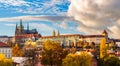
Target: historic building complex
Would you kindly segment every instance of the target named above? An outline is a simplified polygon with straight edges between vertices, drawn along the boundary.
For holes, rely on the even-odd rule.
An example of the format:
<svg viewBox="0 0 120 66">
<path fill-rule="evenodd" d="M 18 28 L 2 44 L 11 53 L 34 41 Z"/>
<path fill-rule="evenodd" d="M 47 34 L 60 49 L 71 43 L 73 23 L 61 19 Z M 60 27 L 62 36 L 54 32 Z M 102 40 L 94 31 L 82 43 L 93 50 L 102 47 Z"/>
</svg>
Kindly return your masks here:
<svg viewBox="0 0 120 66">
<path fill-rule="evenodd" d="M 79 42 L 81 41 L 90 43 L 93 42 L 97 45 L 99 45 L 102 38 L 105 37 L 107 40 L 108 38 L 108 34 L 105 30 L 101 33 L 103 34 L 97 35 L 88 35 L 74 34 L 60 35 L 59 31 L 57 35 L 56 34 L 54 30 L 52 34 L 54 35 L 50 36 L 44 36 L 40 37 L 37 41 L 41 44 L 42 47 L 42 43 L 48 40 L 54 41 L 58 41 L 59 42 L 61 46 L 68 47 L 72 46 L 77 47 L 79 47 Z"/>
<path fill-rule="evenodd" d="M 39 35 L 36 29 L 32 29 L 32 30 L 29 29 L 29 25 L 27 25 L 27 29 L 25 29 L 22 23 L 22 20 L 20 20 L 20 24 L 18 25 L 16 24 L 15 32 L 15 36 L 13 36 L 13 42 L 15 43 L 19 43 L 20 46 L 23 46 L 26 40 L 27 41 L 29 39 L 31 39 L 35 41 L 36 40 L 40 37 L 41 37 L 40 33 Z"/>
</svg>

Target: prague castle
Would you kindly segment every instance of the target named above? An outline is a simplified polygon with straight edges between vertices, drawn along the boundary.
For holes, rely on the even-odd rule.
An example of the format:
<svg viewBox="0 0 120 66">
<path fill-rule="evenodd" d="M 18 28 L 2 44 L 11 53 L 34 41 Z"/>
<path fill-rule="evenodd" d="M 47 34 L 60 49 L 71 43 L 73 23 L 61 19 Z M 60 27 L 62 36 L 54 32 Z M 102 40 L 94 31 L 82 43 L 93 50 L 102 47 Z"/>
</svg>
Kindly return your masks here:
<svg viewBox="0 0 120 66">
<path fill-rule="evenodd" d="M 24 27 L 22 23 L 22 20 L 20 20 L 20 24 L 18 25 L 16 24 L 15 32 L 15 36 L 13 36 L 13 41 L 14 45 L 16 43 L 20 44 L 18 45 L 22 47 L 23 46 L 24 46 L 25 41 L 30 40 L 28 39 L 32 39 L 34 41 L 38 42 L 41 47 L 43 43 L 44 42 L 48 40 L 54 41 L 58 41 L 61 46 L 68 47 L 72 46 L 77 47 L 79 47 L 79 42 L 81 41 L 90 43 L 94 42 L 97 47 L 99 45 L 102 38 L 105 37 L 107 39 L 111 40 L 108 36 L 108 34 L 105 29 L 101 34 L 97 35 L 87 35 L 75 34 L 71 34 L 61 35 L 59 31 L 58 32 L 57 34 L 54 30 L 51 36 L 41 36 L 41 33 L 40 35 L 36 29 L 34 29 L 30 30 L 29 27 L 29 25 L 27 25 L 27 29 L 24 29 Z"/>
<path fill-rule="evenodd" d="M 90 43 L 93 42 L 97 45 L 99 45 L 102 38 L 105 37 L 106 39 L 110 39 L 108 38 L 108 34 L 105 30 L 101 33 L 103 34 L 97 35 L 88 35 L 74 34 L 60 35 L 60 32 L 58 32 L 57 36 L 55 31 L 53 31 L 52 36 L 43 36 L 41 37 L 36 41 L 40 43 L 40 46 L 42 46 L 42 43 L 48 40 L 54 41 L 58 41 L 59 42 L 61 46 L 68 47 L 72 46 L 77 47 L 79 47 L 79 42 L 81 41 Z"/>
</svg>

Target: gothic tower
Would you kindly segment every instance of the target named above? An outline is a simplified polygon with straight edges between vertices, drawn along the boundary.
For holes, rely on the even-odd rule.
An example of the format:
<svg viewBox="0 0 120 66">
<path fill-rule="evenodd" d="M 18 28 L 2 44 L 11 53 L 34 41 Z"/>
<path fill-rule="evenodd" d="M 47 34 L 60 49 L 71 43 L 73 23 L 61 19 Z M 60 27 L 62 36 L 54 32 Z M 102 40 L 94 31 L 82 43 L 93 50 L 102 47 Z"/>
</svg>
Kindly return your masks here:
<svg viewBox="0 0 120 66">
<path fill-rule="evenodd" d="M 17 27 L 18 27 L 16 23 L 15 33 L 15 37 L 18 33 L 18 31 Z"/>
<path fill-rule="evenodd" d="M 18 35 L 23 34 L 24 26 L 23 28 L 22 22 L 22 18 L 20 21 L 19 27 L 16 23 L 15 35 Z"/>
<path fill-rule="evenodd" d="M 56 34 L 55 30 L 53 30 L 52 35 L 52 36 L 56 36 Z"/>
<path fill-rule="evenodd" d="M 106 30 L 105 29 L 102 33 L 102 35 L 106 37 L 107 38 L 108 38 L 108 34 Z"/>
</svg>

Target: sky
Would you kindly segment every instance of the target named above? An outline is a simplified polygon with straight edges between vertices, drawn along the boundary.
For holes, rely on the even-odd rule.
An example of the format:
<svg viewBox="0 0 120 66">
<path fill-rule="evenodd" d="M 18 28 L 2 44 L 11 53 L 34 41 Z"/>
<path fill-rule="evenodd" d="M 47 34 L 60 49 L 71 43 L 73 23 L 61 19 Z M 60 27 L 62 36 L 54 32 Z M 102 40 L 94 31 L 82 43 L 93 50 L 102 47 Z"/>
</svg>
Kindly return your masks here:
<svg viewBox="0 0 120 66">
<path fill-rule="evenodd" d="M 34 29 L 36 28 L 39 33 L 43 36 L 51 35 L 53 30 L 58 31 L 62 34 L 82 34 L 91 35 L 101 34 L 103 30 L 106 30 L 108 33 L 110 37 L 116 38 L 120 38 L 120 29 L 119 31 L 120 25 L 120 0 L 81 0 L 0 0 L 0 35 L 3 35 L 14 36 L 15 29 L 15 25 L 20 23 L 20 19 L 22 19 L 25 30 L 28 23 L 30 25 L 30 29 Z"/>
</svg>

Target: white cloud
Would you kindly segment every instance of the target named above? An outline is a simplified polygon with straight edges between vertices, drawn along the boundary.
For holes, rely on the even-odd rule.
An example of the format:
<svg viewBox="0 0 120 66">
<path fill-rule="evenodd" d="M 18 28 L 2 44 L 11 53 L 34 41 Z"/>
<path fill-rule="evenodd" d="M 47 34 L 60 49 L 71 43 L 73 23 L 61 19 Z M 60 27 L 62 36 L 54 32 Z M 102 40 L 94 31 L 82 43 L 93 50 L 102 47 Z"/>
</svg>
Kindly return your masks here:
<svg viewBox="0 0 120 66">
<path fill-rule="evenodd" d="M 110 33 L 114 33 L 112 35 L 115 37 L 120 38 L 120 35 L 115 33 L 118 32 L 119 34 L 118 29 L 119 27 L 120 29 L 120 21 L 119 23 L 120 15 L 120 0 L 108 0 L 110 1 L 106 0 L 70 0 L 71 3 L 68 10 L 68 15 L 73 17 L 81 23 L 81 24 L 78 28 L 78 30 L 85 32 L 86 34 L 93 33 L 93 34 L 96 33 L 101 33 L 99 32 L 105 29 L 107 29 Z M 115 26 L 113 29 L 113 25 L 114 26 L 117 25 L 115 29 Z M 116 35 L 118 36 L 115 36 Z"/>
<path fill-rule="evenodd" d="M 48 30 L 52 31 L 54 29 L 49 26 L 45 24 L 41 23 L 42 24 L 38 23 L 30 23 L 30 25 L 31 27 L 40 29 L 42 31 L 48 31 Z"/>
<path fill-rule="evenodd" d="M 4 24 L 7 26 L 15 26 L 15 24 Z"/>
<path fill-rule="evenodd" d="M 29 3 L 23 0 L 0 0 L 0 3 L 4 4 L 6 6 L 29 6 Z"/>
<path fill-rule="evenodd" d="M 20 18 L 21 20 L 22 18 L 23 22 L 32 21 L 43 21 L 56 22 L 62 22 L 73 21 L 75 20 L 71 18 L 73 17 L 61 16 L 49 16 L 41 15 L 37 15 L 35 16 L 22 16 L 12 17 L 0 18 L 0 22 L 19 22 Z"/>
<path fill-rule="evenodd" d="M 57 30 L 51 26 L 47 25 L 48 24 L 38 23 L 31 23 L 29 24 L 31 28 L 36 28 L 37 29 L 39 33 L 44 33 L 41 35 L 47 35 L 47 33 L 50 34 L 53 30 Z"/>
</svg>

